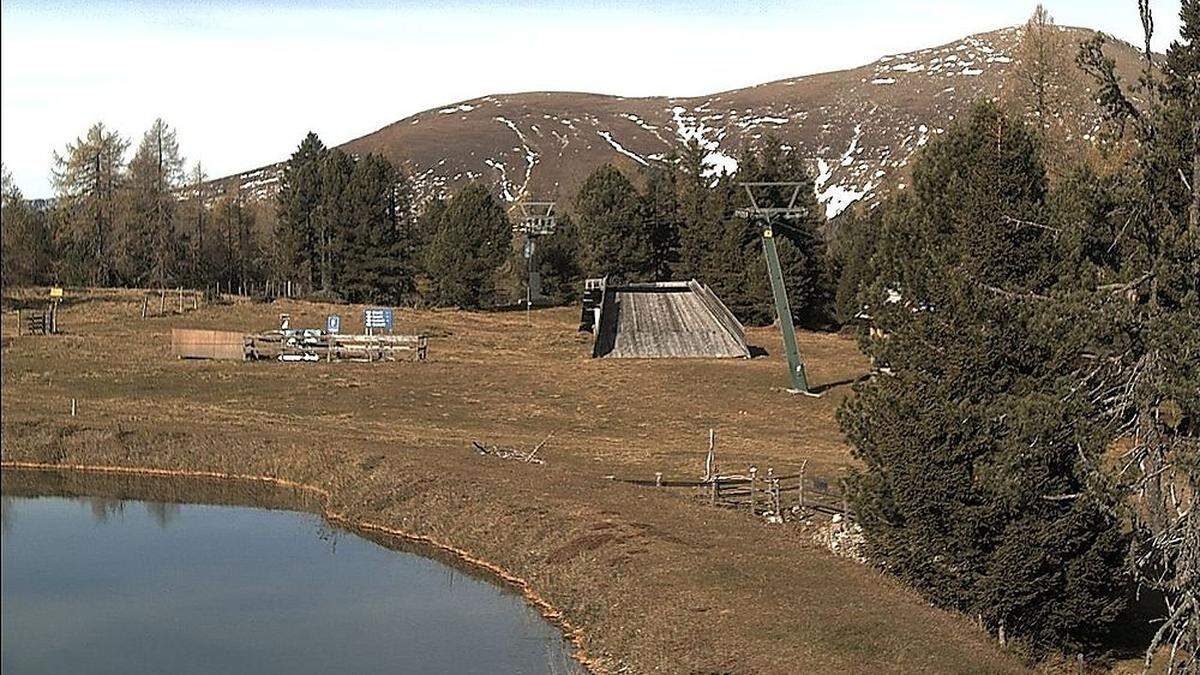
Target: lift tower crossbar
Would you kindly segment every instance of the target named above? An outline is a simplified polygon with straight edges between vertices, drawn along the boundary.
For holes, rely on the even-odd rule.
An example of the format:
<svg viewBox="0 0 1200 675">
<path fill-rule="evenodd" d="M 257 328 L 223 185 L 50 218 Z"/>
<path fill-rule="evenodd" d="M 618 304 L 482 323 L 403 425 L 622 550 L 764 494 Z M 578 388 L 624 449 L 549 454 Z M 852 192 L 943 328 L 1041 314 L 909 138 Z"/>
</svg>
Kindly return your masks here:
<svg viewBox="0 0 1200 675">
<path fill-rule="evenodd" d="M 793 321 L 775 241 L 774 228 L 775 224 L 783 225 L 804 215 L 807 209 L 797 206 L 801 191 L 807 184 L 799 182 L 746 182 L 739 184 L 744 188 L 750 204 L 749 208 L 738 209 L 736 214 L 760 228 L 776 312 L 782 334 L 789 369 L 791 392 L 810 394 L 805 369 L 799 353 Z"/>
</svg>

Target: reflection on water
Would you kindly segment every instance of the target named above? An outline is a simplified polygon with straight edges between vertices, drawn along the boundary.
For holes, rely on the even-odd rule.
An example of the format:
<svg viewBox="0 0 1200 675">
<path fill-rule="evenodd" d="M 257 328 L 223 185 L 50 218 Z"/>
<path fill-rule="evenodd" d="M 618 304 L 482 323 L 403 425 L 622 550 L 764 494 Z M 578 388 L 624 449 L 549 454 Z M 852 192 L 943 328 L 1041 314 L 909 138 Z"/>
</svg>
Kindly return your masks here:
<svg viewBox="0 0 1200 675">
<path fill-rule="evenodd" d="M 578 672 L 558 631 L 528 607 L 520 596 L 429 558 L 392 550 L 329 526 L 317 516 L 287 511 L 127 500 L 107 497 L 5 497 L 0 502 L 0 578 L 0 669 L 5 673 L 154 673 L 269 672 L 512 673 Z"/>
</svg>

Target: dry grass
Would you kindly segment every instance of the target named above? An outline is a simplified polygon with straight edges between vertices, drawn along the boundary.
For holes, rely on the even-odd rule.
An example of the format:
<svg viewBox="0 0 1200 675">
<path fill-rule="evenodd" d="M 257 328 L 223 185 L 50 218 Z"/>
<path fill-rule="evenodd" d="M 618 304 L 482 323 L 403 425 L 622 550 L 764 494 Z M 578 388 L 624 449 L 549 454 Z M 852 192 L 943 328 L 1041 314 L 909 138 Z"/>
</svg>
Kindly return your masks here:
<svg viewBox="0 0 1200 675">
<path fill-rule="evenodd" d="M 697 476 L 701 470 L 709 427 L 718 430 L 718 466 L 738 470 L 751 463 L 785 472 L 807 458 L 810 471 L 834 477 L 852 462 L 834 421 L 834 411 L 849 385 L 837 384 L 821 399 L 789 396 L 776 332 L 751 329 L 749 339 L 772 355 L 749 361 L 594 361 L 588 358 L 588 337 L 575 334 L 575 309 L 507 314 L 404 310 L 396 316 L 401 330 L 432 335 L 428 363 L 328 364 L 185 362 L 169 358 L 171 326 L 255 330 L 272 328 L 281 312 L 290 313 L 293 326 L 320 326 L 330 310 L 354 325 L 361 309 L 291 302 L 210 307 L 188 315 L 141 321 L 139 294 L 106 293 L 101 299 L 68 305 L 59 317 L 66 336 L 14 338 L 14 316 L 5 313 L 3 328 L 3 451 L 5 459 L 227 471 L 281 476 L 329 489 L 341 513 L 447 541 L 522 577 L 584 630 L 587 650 L 614 671 L 627 664 L 634 672 L 1008 672 L 1022 669 L 961 618 L 935 609 L 889 579 L 810 545 L 803 529 L 760 526 L 741 513 L 710 509 L 676 492 L 614 484 L 603 476 Z M 800 340 L 815 385 L 850 382 L 867 367 L 849 338 L 805 333 Z M 469 448 L 471 440 L 531 448 L 553 431 L 542 466 L 479 457 Z M 79 417 L 68 417 L 72 396 L 79 400 Z"/>
</svg>

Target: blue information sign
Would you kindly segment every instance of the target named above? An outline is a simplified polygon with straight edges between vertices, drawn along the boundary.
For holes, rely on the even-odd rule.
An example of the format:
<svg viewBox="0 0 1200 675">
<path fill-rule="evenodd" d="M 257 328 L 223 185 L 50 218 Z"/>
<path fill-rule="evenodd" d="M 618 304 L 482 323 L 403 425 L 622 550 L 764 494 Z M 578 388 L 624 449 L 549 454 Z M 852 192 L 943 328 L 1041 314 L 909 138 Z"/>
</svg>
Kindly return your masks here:
<svg viewBox="0 0 1200 675">
<path fill-rule="evenodd" d="M 341 320 L 338 314 L 327 315 L 326 332 L 330 334 L 336 334 L 340 333 L 340 328 Z"/>
<path fill-rule="evenodd" d="M 364 310 L 364 325 L 367 330 L 381 328 L 391 331 L 394 325 L 393 309 L 389 308 L 369 308 Z"/>
</svg>

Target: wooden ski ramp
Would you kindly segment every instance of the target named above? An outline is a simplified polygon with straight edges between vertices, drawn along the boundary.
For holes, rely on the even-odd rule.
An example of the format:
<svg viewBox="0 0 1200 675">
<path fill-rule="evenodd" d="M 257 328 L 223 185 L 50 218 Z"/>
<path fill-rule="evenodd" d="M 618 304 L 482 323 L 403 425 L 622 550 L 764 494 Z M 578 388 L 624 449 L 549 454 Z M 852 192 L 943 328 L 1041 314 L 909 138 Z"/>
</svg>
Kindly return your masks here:
<svg viewBox="0 0 1200 675">
<path fill-rule="evenodd" d="M 593 349 L 593 358 L 747 358 L 750 354 L 743 327 L 728 309 L 710 289 L 695 280 L 683 282 L 663 282 L 606 286 L 601 304 L 599 325 Z"/>
</svg>

